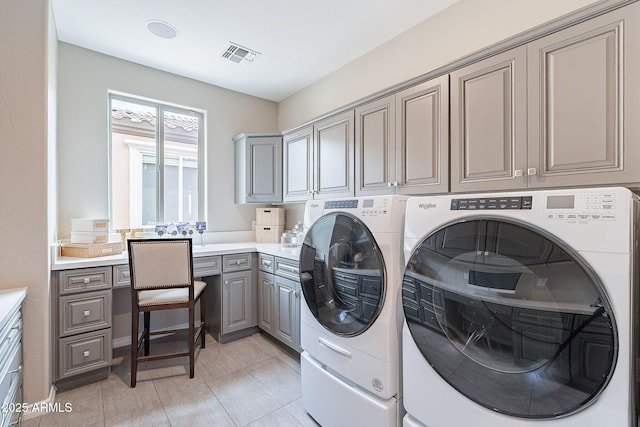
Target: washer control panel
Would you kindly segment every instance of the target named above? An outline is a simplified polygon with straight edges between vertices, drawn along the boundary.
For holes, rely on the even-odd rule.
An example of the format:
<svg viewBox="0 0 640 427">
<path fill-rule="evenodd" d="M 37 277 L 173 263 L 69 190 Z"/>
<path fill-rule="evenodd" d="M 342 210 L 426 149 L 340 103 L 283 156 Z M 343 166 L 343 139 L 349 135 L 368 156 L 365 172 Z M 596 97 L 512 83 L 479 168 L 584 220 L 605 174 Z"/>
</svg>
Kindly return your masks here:
<svg viewBox="0 0 640 427">
<path fill-rule="evenodd" d="M 545 206 L 545 219 L 550 220 L 558 220 L 570 222 L 601 221 L 615 220 L 616 193 L 610 192 L 595 192 L 593 193 L 585 193 L 557 195 L 547 195 Z"/>
</svg>

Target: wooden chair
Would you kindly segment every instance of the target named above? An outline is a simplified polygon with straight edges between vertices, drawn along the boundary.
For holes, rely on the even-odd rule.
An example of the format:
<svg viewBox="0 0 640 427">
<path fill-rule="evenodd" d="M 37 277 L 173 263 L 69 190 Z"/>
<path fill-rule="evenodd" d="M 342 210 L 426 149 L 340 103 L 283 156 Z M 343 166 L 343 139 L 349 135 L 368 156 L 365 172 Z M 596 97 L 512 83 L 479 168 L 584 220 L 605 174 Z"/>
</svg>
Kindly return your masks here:
<svg viewBox="0 0 640 427">
<path fill-rule="evenodd" d="M 128 239 L 128 248 L 131 285 L 132 318 L 131 369 L 131 385 L 133 389 L 136 385 L 138 363 L 177 357 L 189 357 L 190 371 L 190 378 L 194 378 L 194 363 L 195 343 L 199 337 L 201 341 L 201 348 L 205 348 L 205 304 L 204 291 L 207 283 L 193 280 L 193 260 L 191 239 L 173 238 L 163 239 Z M 169 334 L 188 330 L 188 352 L 181 352 L 149 356 L 150 335 Z M 188 328 L 156 331 L 150 332 L 150 315 L 152 311 L 173 309 L 188 308 Z M 200 326 L 196 332 L 194 314 L 195 303 L 200 300 Z M 139 336 L 139 312 L 144 312 L 144 329 Z M 139 357 L 140 347 L 144 342 L 144 355 Z"/>
</svg>

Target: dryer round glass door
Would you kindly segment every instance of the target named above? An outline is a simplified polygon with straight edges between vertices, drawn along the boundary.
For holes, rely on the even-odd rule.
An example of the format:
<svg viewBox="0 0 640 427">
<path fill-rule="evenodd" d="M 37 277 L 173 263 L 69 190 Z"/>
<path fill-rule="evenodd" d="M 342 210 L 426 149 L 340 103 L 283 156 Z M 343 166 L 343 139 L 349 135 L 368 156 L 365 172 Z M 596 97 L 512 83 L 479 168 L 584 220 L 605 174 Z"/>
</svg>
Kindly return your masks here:
<svg viewBox="0 0 640 427">
<path fill-rule="evenodd" d="M 566 245 L 539 229 L 514 221 L 485 217 L 448 224 L 429 235 L 413 250 L 403 277 L 402 298 L 405 316 L 413 339 L 427 361 L 440 376 L 461 393 L 481 405 L 504 414 L 528 418 L 552 418 L 569 414 L 586 407 L 606 386 L 614 370 L 618 347 L 615 321 L 610 304 L 601 281 L 583 259 Z"/>
<path fill-rule="evenodd" d="M 385 293 L 385 268 L 380 250 L 368 228 L 357 218 L 345 213 L 330 213 L 317 220 L 310 228 L 305 237 L 300 254 L 300 271 L 301 285 L 306 302 L 311 312 L 322 326 L 339 336 L 355 336 L 367 330 L 375 321 L 383 306 Z"/>
</svg>

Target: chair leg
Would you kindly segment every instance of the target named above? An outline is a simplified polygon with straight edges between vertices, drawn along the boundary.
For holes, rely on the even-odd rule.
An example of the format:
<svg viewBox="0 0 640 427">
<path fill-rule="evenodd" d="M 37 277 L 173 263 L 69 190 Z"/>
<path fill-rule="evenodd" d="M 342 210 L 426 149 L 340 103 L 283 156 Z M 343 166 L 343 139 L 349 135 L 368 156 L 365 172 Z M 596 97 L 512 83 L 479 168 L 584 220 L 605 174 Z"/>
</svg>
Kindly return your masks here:
<svg viewBox="0 0 640 427">
<path fill-rule="evenodd" d="M 144 355 L 147 356 L 149 355 L 150 347 L 149 340 L 150 342 L 150 312 L 145 310 L 144 315 L 144 335 L 145 333 L 144 340 Z"/>
<path fill-rule="evenodd" d="M 195 341 L 194 330 L 194 303 L 192 300 L 189 306 L 189 332 L 188 330 L 189 338 L 189 356 L 190 374 L 190 378 L 194 378 L 194 360 L 195 346 L 194 339 Z"/>
<path fill-rule="evenodd" d="M 139 314 L 135 307 L 132 311 L 132 316 L 131 343 L 131 351 L 130 349 L 131 357 L 131 388 L 136 388 L 137 372 L 137 357 L 138 332 Z"/>
<path fill-rule="evenodd" d="M 200 297 L 200 303 L 201 337 L 201 348 L 204 349 L 205 347 L 206 325 L 205 321 L 206 309 L 205 298 L 204 291 L 203 293 Z"/>
</svg>

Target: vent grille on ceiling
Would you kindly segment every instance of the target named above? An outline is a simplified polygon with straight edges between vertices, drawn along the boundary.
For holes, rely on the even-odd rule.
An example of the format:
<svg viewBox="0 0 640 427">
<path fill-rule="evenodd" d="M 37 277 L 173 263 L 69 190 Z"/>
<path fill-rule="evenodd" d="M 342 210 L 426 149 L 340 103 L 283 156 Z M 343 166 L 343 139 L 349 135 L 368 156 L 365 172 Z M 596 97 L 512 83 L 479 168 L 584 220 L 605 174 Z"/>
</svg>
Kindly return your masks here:
<svg viewBox="0 0 640 427">
<path fill-rule="evenodd" d="M 222 57 L 236 63 L 251 64 L 254 60 L 260 53 L 258 52 L 231 42 L 226 51 L 222 55 Z"/>
</svg>

